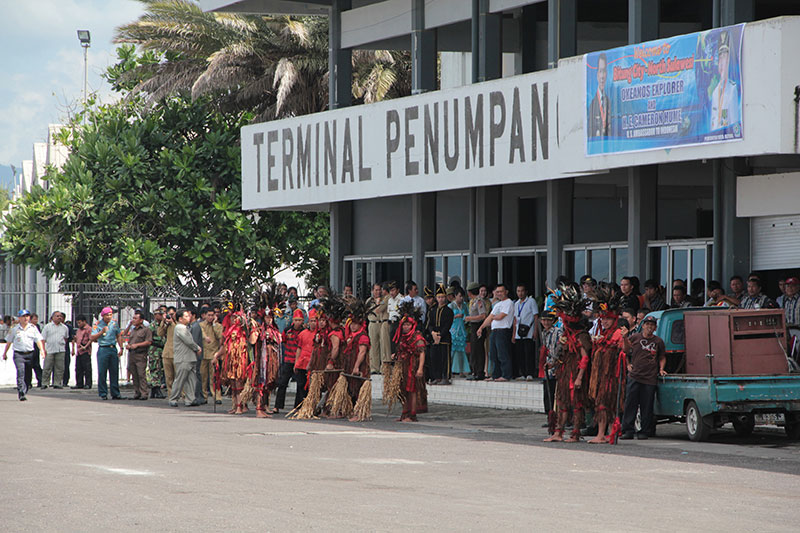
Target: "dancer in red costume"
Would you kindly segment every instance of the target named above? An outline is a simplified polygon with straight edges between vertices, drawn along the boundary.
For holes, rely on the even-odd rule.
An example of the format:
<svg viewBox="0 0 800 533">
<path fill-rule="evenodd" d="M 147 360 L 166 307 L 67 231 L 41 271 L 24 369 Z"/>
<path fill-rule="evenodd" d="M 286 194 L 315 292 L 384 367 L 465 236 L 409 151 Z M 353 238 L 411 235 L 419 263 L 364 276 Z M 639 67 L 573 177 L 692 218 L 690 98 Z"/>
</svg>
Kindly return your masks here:
<svg viewBox="0 0 800 533">
<path fill-rule="evenodd" d="M 560 357 L 556 362 L 556 400 L 558 412 L 558 418 L 554 434 L 544 442 L 563 441 L 564 428 L 571 412 L 573 428 L 571 435 L 565 442 L 578 442 L 580 438 L 580 429 L 584 419 L 584 408 L 586 404 L 586 394 L 587 384 L 583 382 L 589 363 L 592 346 L 591 339 L 587 331 L 589 325 L 583 317 L 584 310 L 590 305 L 590 301 L 584 298 L 577 284 L 566 286 L 562 285 L 559 289 L 561 294 L 554 297 L 554 306 L 565 327 L 559 341 L 561 345 Z"/>
<path fill-rule="evenodd" d="M 592 339 L 593 344 L 591 366 L 591 374 L 588 391 L 589 398 L 594 402 L 595 416 L 598 426 L 597 436 L 588 442 L 593 444 L 610 442 L 605 433 L 617 407 L 617 392 L 624 381 L 625 355 L 623 350 L 624 338 L 627 333 L 627 328 L 618 328 L 618 316 L 619 295 L 610 284 L 601 283 L 595 293 L 596 304 L 595 308 L 600 318 L 600 329 Z"/>
<path fill-rule="evenodd" d="M 254 376 L 254 387 L 255 393 L 254 402 L 256 406 L 256 417 L 261 418 L 271 418 L 267 411 L 269 403 L 269 395 L 276 385 L 280 366 L 281 335 L 274 323 L 274 314 L 280 312 L 280 307 L 271 305 L 267 308 L 259 310 L 260 324 L 254 322 L 253 326 L 258 332 L 258 337 L 255 343 L 256 352 Z"/>
<path fill-rule="evenodd" d="M 400 305 L 401 319 L 393 340 L 397 348 L 393 357 L 397 364 L 402 365 L 400 392 L 403 409 L 399 422 L 412 422 L 417 421 L 418 406 L 424 405 L 424 411 L 427 412 L 427 398 L 424 374 L 426 343 L 424 336 L 418 329 L 419 325 L 420 311 L 414 306 L 414 302 L 408 301 Z"/>
</svg>

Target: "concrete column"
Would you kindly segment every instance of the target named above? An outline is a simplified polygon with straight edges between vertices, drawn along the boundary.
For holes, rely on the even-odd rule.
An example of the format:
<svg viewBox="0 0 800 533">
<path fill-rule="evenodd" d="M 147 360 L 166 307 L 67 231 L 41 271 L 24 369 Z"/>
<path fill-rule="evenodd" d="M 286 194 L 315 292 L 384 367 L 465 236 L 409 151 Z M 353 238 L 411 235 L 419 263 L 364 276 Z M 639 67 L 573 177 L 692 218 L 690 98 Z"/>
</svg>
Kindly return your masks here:
<svg viewBox="0 0 800 533">
<path fill-rule="evenodd" d="M 411 37 L 412 59 L 412 94 L 416 94 L 437 89 L 437 47 L 435 30 L 425 30 L 425 19 L 424 0 L 413 0 L 412 9 L 412 30 Z"/>
<path fill-rule="evenodd" d="M 353 201 L 331 203 L 330 211 L 330 284 L 333 289 L 339 291 L 343 288 L 344 272 L 344 257 L 352 253 Z"/>
<path fill-rule="evenodd" d="M 628 270 L 626 275 L 637 275 L 642 281 L 648 277 L 647 268 L 647 244 L 649 240 L 655 240 L 657 233 L 657 197 L 658 167 L 654 165 L 629 168 L 628 173 Z"/>
<path fill-rule="evenodd" d="M 412 234 L 412 248 L 411 253 L 412 279 L 420 286 L 424 283 L 425 267 L 425 252 L 435 248 L 436 215 L 436 200 L 435 193 L 413 194 L 411 198 Z"/>
<path fill-rule="evenodd" d="M 551 287 L 555 284 L 556 278 L 564 273 L 563 256 L 563 246 L 572 241 L 574 180 L 570 178 L 549 180 L 547 184 L 547 281 Z M 559 58 L 577 55 L 577 0 L 548 0 L 548 68 L 556 68 Z"/>
<path fill-rule="evenodd" d="M 351 0 L 332 0 L 329 19 L 329 108 L 333 109 L 350 106 L 352 99 L 352 58 L 351 49 L 341 49 L 341 12 L 351 8 Z"/>
<path fill-rule="evenodd" d="M 712 183 L 713 191 L 712 195 L 713 203 L 713 232 L 712 263 L 712 279 L 719 280 L 722 278 L 723 252 L 722 227 L 723 228 L 722 166 L 723 160 L 712 160 Z"/>
<path fill-rule="evenodd" d="M 566 179 L 555 179 L 547 181 L 547 203 L 548 207 L 547 220 L 547 280 L 550 287 L 554 286 L 556 278 L 564 273 L 563 256 L 562 250 L 564 245 L 570 243 L 572 239 L 573 207 L 573 199 L 574 179 L 568 178 Z"/>
<path fill-rule="evenodd" d="M 477 212 L 477 205 L 478 187 L 470 189 L 468 221 L 469 233 L 469 254 L 470 269 L 473 275 L 466 281 L 476 281 L 478 270 L 477 247 L 477 226 L 479 218 Z M 465 282 L 464 287 L 467 287 Z"/>
<path fill-rule="evenodd" d="M 437 89 L 437 52 L 436 35 L 434 30 L 425 30 L 425 0 L 412 0 L 412 32 L 411 36 L 412 54 L 412 94 L 418 94 Z M 430 237 L 435 237 L 435 194 L 413 194 L 412 199 L 412 279 L 421 285 L 425 282 L 424 278 L 425 268 L 424 253 L 435 248 L 435 240 Z"/>
<path fill-rule="evenodd" d="M 743 173 L 748 173 L 736 159 L 714 160 L 712 167 L 713 177 L 713 196 L 714 222 L 712 264 L 712 276 L 726 287 L 728 279 L 734 274 L 745 275 L 750 272 L 750 233 L 749 218 L 736 218 L 736 168 Z M 714 0 L 712 18 L 714 27 L 726 26 L 755 20 L 755 0 Z"/>
<path fill-rule="evenodd" d="M 753 21 L 755 17 L 755 0 L 719 0 L 719 17 L 718 15 L 719 26 L 726 26 Z M 717 7 L 715 3 L 714 7 Z"/>
<path fill-rule="evenodd" d="M 557 68 L 558 59 L 577 55 L 577 0 L 548 0 L 548 68 Z"/>
<path fill-rule="evenodd" d="M 472 0 L 471 33 L 471 41 L 472 83 L 478 83 L 480 63 L 480 8 L 481 0 Z"/>
<path fill-rule="evenodd" d="M 351 8 L 351 0 L 332 0 L 329 18 L 329 109 L 333 109 L 350 106 L 352 101 L 352 58 L 351 49 L 341 49 L 341 12 Z M 343 288 L 344 268 L 343 258 L 352 252 L 352 218 L 353 202 L 339 202 L 330 205 L 330 286 L 337 291 Z"/>
<path fill-rule="evenodd" d="M 658 39 L 659 35 L 660 9 L 660 0 L 628 0 L 628 43 L 633 44 Z"/>
<path fill-rule="evenodd" d="M 498 13 L 490 13 L 489 0 L 480 0 L 479 25 L 479 70 L 478 81 L 485 81 L 502 77 L 502 15 Z"/>
<path fill-rule="evenodd" d="M 727 281 L 735 274 L 745 277 L 750 271 L 750 229 L 749 218 L 736 216 L 737 176 L 751 174 L 746 166 L 744 158 L 721 160 L 721 177 L 720 181 L 721 191 L 714 191 L 714 195 L 721 197 L 721 253 L 722 257 L 720 282 L 727 288 Z"/>
<path fill-rule="evenodd" d="M 536 71 L 536 25 L 537 21 L 535 5 L 527 5 L 523 7 L 519 22 L 520 26 L 521 54 L 521 70 L 522 74 Z"/>
</svg>

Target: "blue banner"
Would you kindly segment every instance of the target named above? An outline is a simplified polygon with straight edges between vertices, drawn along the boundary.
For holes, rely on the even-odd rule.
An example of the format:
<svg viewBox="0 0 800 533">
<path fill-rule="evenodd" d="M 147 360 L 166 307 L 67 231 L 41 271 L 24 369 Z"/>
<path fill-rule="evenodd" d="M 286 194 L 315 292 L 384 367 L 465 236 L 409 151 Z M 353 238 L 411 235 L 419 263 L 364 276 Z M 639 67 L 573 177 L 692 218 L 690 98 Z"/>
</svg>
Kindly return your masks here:
<svg viewBox="0 0 800 533">
<path fill-rule="evenodd" d="M 743 134 L 742 115 L 741 50 L 744 24 L 722 28 L 586 54 L 584 58 L 586 77 L 586 155 L 597 155 L 741 140 Z"/>
</svg>

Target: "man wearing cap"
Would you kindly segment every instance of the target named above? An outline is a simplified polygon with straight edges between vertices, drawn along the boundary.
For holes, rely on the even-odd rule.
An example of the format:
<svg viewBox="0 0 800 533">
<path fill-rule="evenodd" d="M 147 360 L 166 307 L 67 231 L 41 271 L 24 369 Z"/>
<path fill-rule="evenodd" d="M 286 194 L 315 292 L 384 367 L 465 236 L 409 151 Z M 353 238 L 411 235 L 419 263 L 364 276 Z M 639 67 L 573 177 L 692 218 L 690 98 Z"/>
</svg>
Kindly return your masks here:
<svg viewBox="0 0 800 533">
<path fill-rule="evenodd" d="M 383 298 L 381 286 L 378 282 L 372 285 L 372 293 L 365 303 L 367 311 L 368 329 L 368 333 L 370 340 L 370 352 L 369 356 L 370 370 L 372 374 L 378 374 L 381 370 L 381 364 L 385 357 L 382 352 L 383 346 L 382 338 L 383 326 L 384 321 L 388 320 L 388 299 Z"/>
<path fill-rule="evenodd" d="M 6 337 L 6 344 L 3 356 L 3 361 L 7 360 L 7 354 L 12 345 L 14 350 L 13 359 L 17 375 L 18 399 L 25 402 L 28 389 L 25 380 L 24 374 L 26 365 L 31 365 L 34 345 L 38 346 L 40 352 L 46 356 L 46 352 L 42 336 L 38 329 L 30 323 L 30 313 L 27 309 L 23 309 L 18 312 L 19 323 L 11 328 Z"/>
<path fill-rule="evenodd" d="M 479 327 L 488 315 L 490 309 L 487 305 L 485 300 L 479 296 L 481 285 L 476 282 L 470 282 L 467 286 L 467 290 L 469 297 L 469 311 L 468 315 L 465 319 L 468 329 L 470 347 L 469 360 L 471 375 L 467 380 L 481 380 L 485 379 L 486 353 L 484 339 L 480 338 L 478 334 Z"/>
<path fill-rule="evenodd" d="M 436 293 L 437 306 L 432 310 L 428 324 L 428 330 L 432 340 L 430 348 L 431 360 L 431 377 L 433 385 L 450 385 L 450 358 L 451 336 L 450 330 L 454 319 L 454 314 L 447 301 L 446 290 L 443 285 L 438 285 Z"/>
<path fill-rule="evenodd" d="M 540 359 L 539 363 L 540 371 L 539 377 L 543 378 L 543 396 L 545 412 L 551 417 L 550 412 L 555 410 L 554 401 L 554 397 L 556 385 L 556 379 L 555 368 L 558 360 L 561 345 L 559 339 L 562 334 L 562 328 L 555 325 L 556 315 L 551 311 L 545 311 L 540 315 L 540 320 L 542 327 L 541 338 Z"/>
<path fill-rule="evenodd" d="M 624 337 L 624 349 L 628 357 L 627 367 L 628 371 L 624 413 L 621 439 L 629 440 L 633 438 L 635 429 L 634 425 L 637 411 L 641 410 L 642 431 L 636 435 L 638 439 L 647 439 L 654 431 L 653 409 L 658 377 L 666 375 L 665 366 L 666 362 L 665 347 L 663 340 L 654 334 L 658 322 L 654 316 L 646 316 L 642 322 L 642 332 Z"/>
<path fill-rule="evenodd" d="M 785 291 L 782 303 L 782 307 L 785 313 L 785 320 L 790 336 L 796 336 L 800 341 L 800 280 L 796 277 L 789 277 L 785 282 Z"/>
<path fill-rule="evenodd" d="M 223 328 L 221 324 L 216 321 L 216 315 L 213 309 L 205 306 L 202 310 L 202 321 L 200 325 L 203 341 L 203 360 L 200 368 L 202 396 L 207 402 L 210 394 L 215 391 L 213 365 L 213 359 L 220 353 L 223 336 Z M 221 405 L 221 391 L 216 391 L 213 400 Z"/>
<path fill-rule="evenodd" d="M 161 390 L 162 385 L 164 382 L 164 370 L 162 358 L 162 354 L 165 344 L 165 339 L 158 334 L 160 326 L 164 321 L 166 312 L 166 306 L 161 306 L 154 311 L 154 319 L 150 325 L 152 340 L 148 355 L 148 364 L 147 371 L 148 381 L 150 388 L 150 397 L 156 399 L 163 399 L 164 395 Z"/>
<path fill-rule="evenodd" d="M 90 338 L 92 342 L 98 342 L 97 362 L 98 366 L 98 393 L 101 399 L 108 400 L 109 387 L 112 399 L 121 399 L 118 380 L 119 376 L 119 357 L 123 352 L 123 346 L 120 326 L 113 319 L 113 312 L 111 307 L 104 307 L 101 312 L 101 320 L 97 322 L 93 328 Z M 114 347 L 116 342 L 118 350 Z M 110 383 L 107 385 L 107 378 Z"/>
</svg>

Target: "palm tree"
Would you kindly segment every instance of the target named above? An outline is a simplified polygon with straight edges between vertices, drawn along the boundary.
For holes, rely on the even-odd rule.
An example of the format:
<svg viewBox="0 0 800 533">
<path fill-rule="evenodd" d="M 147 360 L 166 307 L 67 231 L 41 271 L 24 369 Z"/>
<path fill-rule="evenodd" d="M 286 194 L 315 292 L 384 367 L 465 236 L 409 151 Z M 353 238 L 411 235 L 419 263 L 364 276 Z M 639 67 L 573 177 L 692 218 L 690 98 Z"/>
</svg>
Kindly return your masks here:
<svg viewBox="0 0 800 533">
<path fill-rule="evenodd" d="M 138 20 L 118 28 L 114 42 L 135 44 L 144 49 L 163 54 L 164 61 L 138 67 L 128 75 L 143 80 L 134 88 L 133 93 L 144 93 L 153 102 L 177 91 L 190 92 L 193 98 L 210 93 L 216 96 L 221 107 L 232 111 L 247 110 L 254 112 L 258 120 L 296 116 L 326 110 L 328 102 L 328 51 L 327 47 L 328 20 L 324 17 L 255 16 L 224 13 L 206 13 L 192 0 L 139 0 L 146 4 L 146 12 Z M 387 98 L 410 94 L 410 60 L 407 52 L 357 51 L 353 54 L 353 91 L 357 103 L 368 103 Z"/>
</svg>

